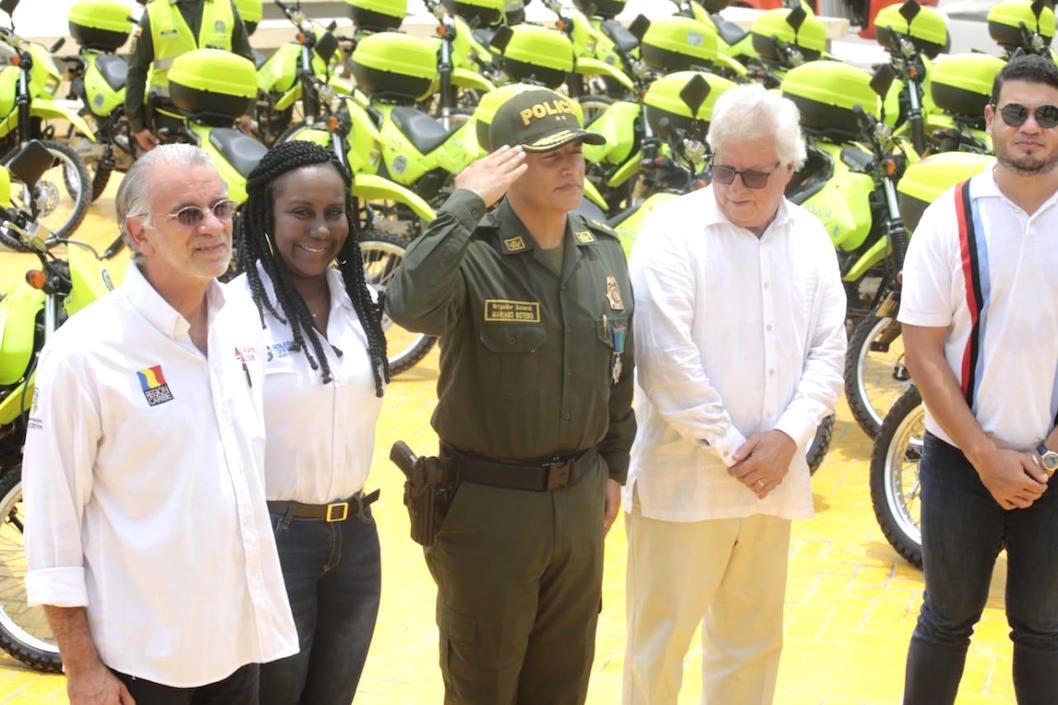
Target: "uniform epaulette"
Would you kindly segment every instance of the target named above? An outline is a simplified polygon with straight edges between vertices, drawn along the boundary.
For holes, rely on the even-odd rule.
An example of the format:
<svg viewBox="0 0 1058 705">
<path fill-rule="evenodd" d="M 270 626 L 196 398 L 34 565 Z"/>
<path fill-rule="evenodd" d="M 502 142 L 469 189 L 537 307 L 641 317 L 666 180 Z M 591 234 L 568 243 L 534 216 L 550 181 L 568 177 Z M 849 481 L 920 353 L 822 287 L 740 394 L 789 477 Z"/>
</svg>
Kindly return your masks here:
<svg viewBox="0 0 1058 705">
<path fill-rule="evenodd" d="M 607 235 L 615 239 L 619 239 L 619 234 L 610 226 L 603 222 L 591 218 L 583 217 L 584 222 L 593 230 L 598 233 Z"/>
</svg>

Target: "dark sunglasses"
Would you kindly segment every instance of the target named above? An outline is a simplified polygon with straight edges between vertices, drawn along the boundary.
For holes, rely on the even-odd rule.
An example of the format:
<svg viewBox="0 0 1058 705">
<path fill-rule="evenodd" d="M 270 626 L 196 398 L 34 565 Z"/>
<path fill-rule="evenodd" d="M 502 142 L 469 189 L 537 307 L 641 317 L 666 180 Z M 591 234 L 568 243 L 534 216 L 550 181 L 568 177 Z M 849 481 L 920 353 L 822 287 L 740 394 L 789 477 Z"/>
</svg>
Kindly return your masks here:
<svg viewBox="0 0 1058 705">
<path fill-rule="evenodd" d="M 714 181 L 724 185 L 728 185 L 732 184 L 736 176 L 740 176 L 745 187 L 752 189 L 761 189 L 765 187 L 770 177 L 774 171 L 738 170 L 730 166 L 713 164 L 711 174 Z M 775 166 L 778 167 L 778 161 Z"/>
<path fill-rule="evenodd" d="M 1021 127 L 1026 121 L 1030 113 L 1029 108 L 1019 103 L 1009 103 L 998 109 L 1003 122 L 1011 127 Z M 1049 104 L 1036 107 L 1034 113 L 1035 121 L 1041 129 L 1052 129 L 1058 126 L 1058 106 Z"/>
<path fill-rule="evenodd" d="M 149 215 L 161 216 L 177 220 L 182 227 L 191 228 L 200 226 L 205 221 L 207 210 L 211 211 L 219 221 L 230 221 L 233 217 L 235 203 L 229 199 L 223 199 L 216 202 L 207 209 L 203 209 L 197 206 L 187 206 L 172 213 L 153 213 Z"/>
</svg>

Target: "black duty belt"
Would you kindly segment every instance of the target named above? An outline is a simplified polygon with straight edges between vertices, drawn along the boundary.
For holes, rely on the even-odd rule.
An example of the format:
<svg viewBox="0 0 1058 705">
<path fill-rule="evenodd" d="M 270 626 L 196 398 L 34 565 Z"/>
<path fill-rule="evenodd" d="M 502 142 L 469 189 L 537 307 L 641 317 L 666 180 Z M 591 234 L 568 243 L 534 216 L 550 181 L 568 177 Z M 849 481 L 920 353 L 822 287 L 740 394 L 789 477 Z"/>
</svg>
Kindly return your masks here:
<svg viewBox="0 0 1058 705">
<path fill-rule="evenodd" d="M 531 461 L 502 461 L 452 450 L 460 480 L 485 485 L 504 488 L 543 492 L 562 488 L 576 484 L 596 463 L 597 449 L 593 447 L 579 453 L 562 454 Z"/>
<path fill-rule="evenodd" d="M 376 490 L 365 496 L 361 491 L 345 500 L 324 504 L 306 504 L 294 501 L 268 501 L 267 505 L 270 512 L 278 514 L 285 514 L 292 509 L 291 516 L 295 518 L 318 519 L 328 523 L 341 522 L 365 513 L 369 505 L 378 500 L 380 495 L 380 490 Z"/>
</svg>

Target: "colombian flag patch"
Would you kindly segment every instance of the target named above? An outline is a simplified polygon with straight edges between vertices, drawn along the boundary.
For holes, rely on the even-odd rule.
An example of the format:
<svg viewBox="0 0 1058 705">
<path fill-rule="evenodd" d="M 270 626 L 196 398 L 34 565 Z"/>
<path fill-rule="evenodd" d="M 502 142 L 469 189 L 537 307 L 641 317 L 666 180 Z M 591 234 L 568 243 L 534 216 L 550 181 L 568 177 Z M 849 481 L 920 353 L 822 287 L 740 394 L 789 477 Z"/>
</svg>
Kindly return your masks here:
<svg viewBox="0 0 1058 705">
<path fill-rule="evenodd" d="M 140 386 L 149 405 L 154 406 L 174 400 L 160 365 L 156 365 L 137 372 Z"/>
</svg>

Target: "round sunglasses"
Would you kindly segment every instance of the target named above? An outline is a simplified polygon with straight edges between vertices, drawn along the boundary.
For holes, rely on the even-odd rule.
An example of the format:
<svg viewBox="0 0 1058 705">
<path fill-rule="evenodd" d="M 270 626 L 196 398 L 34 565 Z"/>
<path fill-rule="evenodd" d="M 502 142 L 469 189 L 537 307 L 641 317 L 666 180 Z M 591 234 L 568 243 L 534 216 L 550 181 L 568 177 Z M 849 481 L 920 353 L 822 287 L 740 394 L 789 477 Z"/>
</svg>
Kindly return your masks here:
<svg viewBox="0 0 1058 705">
<path fill-rule="evenodd" d="M 1020 127 L 1027 121 L 1030 111 L 1028 107 L 1019 103 L 1009 103 L 1000 108 L 996 108 L 1004 123 L 1011 127 Z M 1033 112 L 1036 123 L 1041 129 L 1052 129 L 1058 126 L 1058 106 L 1047 104 L 1036 107 Z"/>
<path fill-rule="evenodd" d="M 728 185 L 732 184 L 736 176 L 740 176 L 745 187 L 752 189 L 763 189 L 774 171 L 744 170 L 739 170 L 727 165 L 716 165 L 714 164 L 711 169 L 711 175 L 713 180 L 723 185 Z M 778 167 L 780 163 L 776 162 L 775 166 Z"/>
<path fill-rule="evenodd" d="M 229 221 L 233 218 L 235 203 L 229 199 L 221 199 L 213 204 L 207 209 L 203 209 L 197 206 L 186 206 L 172 213 L 140 213 L 135 215 L 149 215 L 174 219 L 183 227 L 192 228 L 200 226 L 205 220 L 207 211 L 211 211 L 219 221 Z"/>
</svg>

